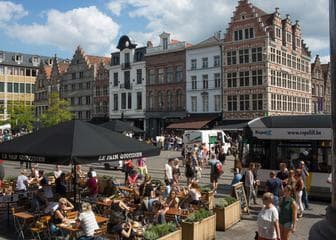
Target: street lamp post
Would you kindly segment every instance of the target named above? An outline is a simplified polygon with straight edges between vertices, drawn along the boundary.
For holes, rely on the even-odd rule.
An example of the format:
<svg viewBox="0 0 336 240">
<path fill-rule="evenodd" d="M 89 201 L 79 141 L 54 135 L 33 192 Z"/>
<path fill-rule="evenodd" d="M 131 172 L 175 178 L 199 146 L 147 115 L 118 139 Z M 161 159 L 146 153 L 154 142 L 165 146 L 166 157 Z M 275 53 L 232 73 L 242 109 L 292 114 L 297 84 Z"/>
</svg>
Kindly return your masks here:
<svg viewBox="0 0 336 240">
<path fill-rule="evenodd" d="M 336 0 L 329 0 L 329 16 L 330 48 L 330 53 L 331 75 L 331 95 L 332 117 L 332 127 L 333 131 L 332 148 L 332 200 L 331 204 L 327 209 L 326 218 L 313 225 L 310 231 L 309 236 L 309 240 L 323 240 L 336 239 Z"/>
</svg>

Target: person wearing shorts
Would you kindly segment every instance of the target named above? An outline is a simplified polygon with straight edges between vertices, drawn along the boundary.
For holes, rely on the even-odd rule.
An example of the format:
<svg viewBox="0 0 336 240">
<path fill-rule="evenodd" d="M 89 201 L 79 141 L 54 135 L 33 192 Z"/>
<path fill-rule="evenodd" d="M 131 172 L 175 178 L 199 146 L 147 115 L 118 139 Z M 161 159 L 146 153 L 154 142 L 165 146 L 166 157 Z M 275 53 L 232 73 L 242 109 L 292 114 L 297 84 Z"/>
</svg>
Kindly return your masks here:
<svg viewBox="0 0 336 240">
<path fill-rule="evenodd" d="M 280 231 L 281 239 L 284 240 L 289 240 L 292 232 L 295 232 L 296 228 L 297 211 L 297 207 L 296 202 L 292 197 L 292 195 L 293 189 L 291 185 L 287 185 L 284 189 L 284 195 L 281 201 L 280 202 L 280 208 L 279 217 Z"/>
</svg>

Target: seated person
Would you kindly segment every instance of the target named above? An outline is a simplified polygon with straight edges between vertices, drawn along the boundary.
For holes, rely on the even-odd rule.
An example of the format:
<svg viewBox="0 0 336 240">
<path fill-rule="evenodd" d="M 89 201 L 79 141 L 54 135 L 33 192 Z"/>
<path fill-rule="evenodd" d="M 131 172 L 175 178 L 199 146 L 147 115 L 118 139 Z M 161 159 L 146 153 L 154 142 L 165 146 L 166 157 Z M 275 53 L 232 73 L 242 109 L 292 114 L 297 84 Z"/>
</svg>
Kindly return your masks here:
<svg viewBox="0 0 336 240">
<path fill-rule="evenodd" d="M 154 188 L 151 181 L 151 177 L 148 175 L 146 175 L 144 180 L 143 182 L 139 187 L 139 193 L 140 197 L 149 197 L 153 196 L 153 192 Z"/>
<path fill-rule="evenodd" d="M 65 173 L 62 173 L 59 178 L 58 177 L 55 181 L 55 189 L 56 193 L 60 195 L 61 197 L 65 197 L 67 192 L 67 186 L 65 178 Z"/>
<path fill-rule="evenodd" d="M 166 206 L 169 208 L 179 208 L 179 198 L 178 198 L 176 193 L 175 191 L 171 191 L 167 199 L 166 200 Z"/>
<path fill-rule="evenodd" d="M 116 218 L 123 218 L 124 221 L 126 218 L 126 213 L 130 211 L 130 207 L 129 207 L 121 200 L 112 200 L 112 203 L 110 209 L 111 209 L 110 220 L 111 221 Z"/>
<path fill-rule="evenodd" d="M 174 180 L 172 186 L 171 187 L 171 191 L 175 191 L 177 193 L 181 191 L 181 189 L 178 183 Z"/>
<path fill-rule="evenodd" d="M 132 239 L 134 238 L 136 234 L 132 231 L 132 228 L 131 223 L 125 223 L 123 219 L 121 218 L 114 218 L 112 222 L 111 220 L 108 224 L 108 231 L 109 233 L 118 234 L 118 236 L 122 239 Z"/>
<path fill-rule="evenodd" d="M 92 172 L 90 172 L 89 171 L 88 176 L 89 177 L 86 183 L 86 184 L 88 191 L 88 196 L 91 198 L 95 199 L 97 197 L 98 193 L 98 184 L 96 178 L 92 176 Z"/>
<path fill-rule="evenodd" d="M 199 186 L 196 182 L 192 182 L 188 187 L 190 199 L 191 199 L 190 204 L 195 205 L 199 205 L 201 202 L 200 197 L 201 199 L 201 191 Z"/>
<path fill-rule="evenodd" d="M 98 229 L 99 229 L 99 227 L 96 220 L 95 214 L 93 213 L 91 205 L 88 203 L 84 202 L 82 205 L 82 212 L 80 213 L 78 218 L 77 221 L 78 226 L 80 226 L 84 233 L 84 236 L 82 236 L 78 239 L 81 240 L 85 240 L 92 239 L 94 236 L 95 230 Z"/>
<path fill-rule="evenodd" d="M 160 190 L 156 190 L 155 193 L 155 197 L 153 198 L 149 198 L 147 197 L 143 199 L 142 205 L 142 209 L 149 212 L 154 213 L 154 217 L 153 222 L 156 223 L 165 223 L 165 213 L 168 211 L 169 207 L 162 204 L 162 194 Z"/>
<path fill-rule="evenodd" d="M 128 185 L 133 186 L 133 187 L 137 185 L 138 181 L 137 183 L 138 179 L 138 175 L 137 171 L 133 169 L 134 170 L 131 170 L 129 175 L 127 179 Z"/>
<path fill-rule="evenodd" d="M 47 182 L 45 180 L 41 180 L 41 189 L 42 187 L 44 197 L 49 200 L 52 200 L 54 196 L 53 193 L 51 186 L 49 186 Z"/>
<path fill-rule="evenodd" d="M 104 189 L 103 191 L 103 195 L 106 196 L 110 197 L 111 196 L 117 193 L 117 188 L 112 179 L 109 179 L 107 182 L 107 184 Z"/>
<path fill-rule="evenodd" d="M 57 224 L 66 223 L 70 222 L 69 221 L 69 219 L 67 217 L 67 212 L 68 212 L 74 209 L 74 207 L 70 201 L 69 201 L 65 198 L 60 198 L 58 202 L 58 207 L 54 213 L 54 214 L 52 217 L 52 222 L 50 226 L 52 235 L 53 234 L 62 235 L 64 236 L 64 233 L 60 231 L 60 230 L 57 226 Z"/>
</svg>

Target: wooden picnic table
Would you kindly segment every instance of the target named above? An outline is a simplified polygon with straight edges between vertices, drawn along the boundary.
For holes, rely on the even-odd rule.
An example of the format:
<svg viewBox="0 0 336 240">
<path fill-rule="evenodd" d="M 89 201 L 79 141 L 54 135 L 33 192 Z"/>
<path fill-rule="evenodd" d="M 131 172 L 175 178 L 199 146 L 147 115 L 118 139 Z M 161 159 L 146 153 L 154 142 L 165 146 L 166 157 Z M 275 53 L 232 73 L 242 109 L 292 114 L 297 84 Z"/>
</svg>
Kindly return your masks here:
<svg viewBox="0 0 336 240">
<path fill-rule="evenodd" d="M 14 225 L 18 236 L 20 238 L 25 239 L 24 231 L 29 227 L 28 224 L 34 219 L 34 215 L 30 214 L 32 213 L 24 212 L 18 212 L 13 214 L 14 221 Z"/>
</svg>

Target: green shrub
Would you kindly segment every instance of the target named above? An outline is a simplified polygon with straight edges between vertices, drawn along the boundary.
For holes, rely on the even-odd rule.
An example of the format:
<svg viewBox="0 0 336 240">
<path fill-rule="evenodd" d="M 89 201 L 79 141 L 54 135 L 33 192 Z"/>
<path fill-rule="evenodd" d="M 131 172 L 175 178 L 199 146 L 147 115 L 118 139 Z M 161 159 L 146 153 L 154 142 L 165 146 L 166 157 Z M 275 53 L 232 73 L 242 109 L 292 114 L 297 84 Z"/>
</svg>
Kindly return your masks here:
<svg viewBox="0 0 336 240">
<path fill-rule="evenodd" d="M 212 212 L 208 210 L 202 208 L 202 209 L 196 211 L 191 214 L 186 218 L 185 222 L 197 222 L 202 220 L 212 215 Z"/>
<path fill-rule="evenodd" d="M 165 223 L 167 224 L 163 224 L 153 225 L 146 229 L 145 233 L 144 234 L 144 238 L 147 240 L 154 240 L 166 235 L 175 231 L 176 231 L 176 225 L 173 223 Z"/>
<path fill-rule="evenodd" d="M 219 199 L 218 200 L 217 204 L 216 202 L 216 207 L 219 208 L 224 208 L 232 204 L 238 200 L 230 196 L 227 196 Z"/>
<path fill-rule="evenodd" d="M 201 191 L 202 193 L 211 192 L 212 190 L 212 186 L 210 185 L 204 185 L 206 186 L 201 186 Z"/>
<path fill-rule="evenodd" d="M 48 172 L 44 175 L 48 177 L 50 176 L 54 176 L 54 173 L 52 172 Z"/>
<path fill-rule="evenodd" d="M 5 181 L 8 182 L 15 182 L 17 178 L 18 177 L 12 176 L 7 176 L 6 178 L 5 176 Z"/>
</svg>

